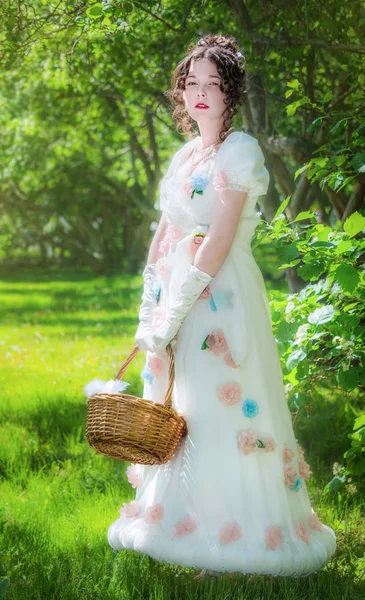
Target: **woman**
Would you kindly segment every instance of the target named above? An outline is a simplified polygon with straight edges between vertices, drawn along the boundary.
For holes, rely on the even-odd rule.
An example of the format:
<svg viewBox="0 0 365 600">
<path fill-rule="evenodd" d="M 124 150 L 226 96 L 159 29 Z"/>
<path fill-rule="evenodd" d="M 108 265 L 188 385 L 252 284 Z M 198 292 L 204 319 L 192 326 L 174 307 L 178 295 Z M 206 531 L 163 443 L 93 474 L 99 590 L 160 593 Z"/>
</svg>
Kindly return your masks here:
<svg viewBox="0 0 365 600">
<path fill-rule="evenodd" d="M 160 560 L 208 570 L 212 573 L 233 572 L 295 576 L 307 575 L 323 567 L 335 552 L 336 540 L 333 530 L 322 523 L 311 507 L 305 483 L 311 472 L 293 432 L 291 416 L 286 402 L 279 357 L 272 330 L 269 301 L 261 272 L 252 255 L 249 241 L 260 219 L 255 210 L 258 197 L 268 192 L 269 176 L 259 144 L 253 136 L 230 128 L 237 104 L 243 101 L 245 88 L 244 59 L 233 38 L 206 36 L 190 50 L 174 72 L 171 96 L 176 105 L 173 116 L 191 138 L 191 122 L 197 122 L 200 135 L 191 139 L 175 154 L 161 185 L 160 205 L 162 217 L 150 249 L 144 273 L 145 285 L 136 342 L 146 353 L 143 397 L 163 403 L 168 379 L 166 345 L 171 342 L 175 353 L 175 380 L 172 406 L 186 418 L 189 432 L 168 464 L 154 466 L 132 465 L 127 470 L 128 480 L 136 489 L 136 499 L 120 508 L 120 517 L 109 527 L 108 540 L 114 549 L 130 548 Z"/>
</svg>

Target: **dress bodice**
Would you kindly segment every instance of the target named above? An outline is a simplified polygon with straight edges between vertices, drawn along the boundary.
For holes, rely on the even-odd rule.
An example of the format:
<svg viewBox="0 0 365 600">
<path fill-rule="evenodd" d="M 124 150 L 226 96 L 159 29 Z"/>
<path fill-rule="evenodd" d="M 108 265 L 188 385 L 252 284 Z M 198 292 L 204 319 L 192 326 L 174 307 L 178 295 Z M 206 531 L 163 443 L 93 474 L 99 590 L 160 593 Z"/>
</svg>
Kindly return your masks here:
<svg viewBox="0 0 365 600">
<path fill-rule="evenodd" d="M 212 222 L 214 214 L 214 207 L 221 189 L 236 189 L 246 191 L 248 195 L 243 207 L 240 220 L 248 219 L 251 223 L 251 229 L 256 227 L 259 217 L 254 211 L 258 196 L 266 192 L 269 180 L 269 175 L 264 165 L 264 157 L 256 139 L 246 133 L 237 131 L 232 133 L 226 138 L 217 151 L 212 154 L 209 159 L 199 164 L 190 176 L 179 175 L 177 171 L 201 139 L 197 137 L 187 143 L 175 153 L 167 171 L 161 182 L 160 191 L 160 208 L 166 215 L 168 222 L 189 232 L 198 225 L 209 226 Z"/>
</svg>

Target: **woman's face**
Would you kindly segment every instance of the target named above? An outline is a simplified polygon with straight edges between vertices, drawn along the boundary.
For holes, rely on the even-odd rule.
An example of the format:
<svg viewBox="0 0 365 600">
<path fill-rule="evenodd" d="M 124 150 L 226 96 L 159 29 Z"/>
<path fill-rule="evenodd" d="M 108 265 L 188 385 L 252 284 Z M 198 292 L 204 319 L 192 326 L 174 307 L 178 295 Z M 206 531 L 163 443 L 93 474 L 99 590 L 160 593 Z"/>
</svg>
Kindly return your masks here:
<svg viewBox="0 0 365 600">
<path fill-rule="evenodd" d="M 205 58 L 197 61 L 191 60 L 190 69 L 185 82 L 185 88 L 183 95 L 187 112 L 195 121 L 210 120 L 220 120 L 227 105 L 224 102 L 225 95 L 220 88 L 221 78 L 217 70 L 215 63 Z M 199 109 L 199 104 L 207 106 Z"/>
</svg>

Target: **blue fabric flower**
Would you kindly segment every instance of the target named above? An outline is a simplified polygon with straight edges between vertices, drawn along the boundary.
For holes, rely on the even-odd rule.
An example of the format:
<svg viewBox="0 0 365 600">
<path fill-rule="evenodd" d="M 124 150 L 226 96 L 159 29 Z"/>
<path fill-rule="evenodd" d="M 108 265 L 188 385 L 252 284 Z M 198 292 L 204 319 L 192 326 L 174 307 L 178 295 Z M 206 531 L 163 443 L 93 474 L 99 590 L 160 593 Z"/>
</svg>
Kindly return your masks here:
<svg viewBox="0 0 365 600">
<path fill-rule="evenodd" d="M 200 193 L 207 187 L 209 180 L 205 175 L 199 174 L 195 174 L 191 176 L 191 182 L 194 189 L 194 192 L 200 192 Z"/>
<path fill-rule="evenodd" d="M 290 489 L 294 491 L 298 491 L 302 486 L 302 480 L 299 476 L 295 483 L 295 485 L 290 488 Z"/>
<path fill-rule="evenodd" d="M 256 401 L 252 399 L 247 398 L 243 403 L 242 406 L 242 410 L 245 417 L 251 418 L 255 417 L 258 415 L 259 411 L 258 405 Z"/>
<path fill-rule="evenodd" d="M 226 308 L 233 308 L 233 293 L 231 290 L 227 291 L 220 290 L 216 290 L 214 294 L 215 302 L 217 309 L 228 307 Z"/>
<path fill-rule="evenodd" d="M 209 299 L 209 303 L 211 310 L 216 312 L 217 310 L 217 308 L 214 300 L 212 294 Z"/>
<path fill-rule="evenodd" d="M 158 281 L 154 281 L 153 284 L 153 290 L 156 298 L 156 302 L 158 303 L 160 298 L 161 290 L 161 283 Z"/>
<path fill-rule="evenodd" d="M 142 379 L 148 383 L 151 384 L 154 378 L 154 376 L 151 371 L 147 364 L 142 371 L 141 374 Z"/>
</svg>

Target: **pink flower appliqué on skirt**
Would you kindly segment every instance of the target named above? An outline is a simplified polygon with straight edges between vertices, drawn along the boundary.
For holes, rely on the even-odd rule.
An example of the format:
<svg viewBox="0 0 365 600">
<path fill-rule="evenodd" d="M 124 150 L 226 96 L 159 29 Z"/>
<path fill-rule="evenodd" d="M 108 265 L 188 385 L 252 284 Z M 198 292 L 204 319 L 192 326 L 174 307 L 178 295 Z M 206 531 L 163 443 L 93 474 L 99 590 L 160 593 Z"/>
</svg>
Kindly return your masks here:
<svg viewBox="0 0 365 600">
<path fill-rule="evenodd" d="M 257 449 L 257 445 L 258 437 L 256 433 L 251 428 L 247 428 L 249 429 L 239 431 L 237 434 L 237 444 L 239 448 L 243 454 L 247 455 L 256 451 Z"/>
<path fill-rule="evenodd" d="M 299 462 L 299 473 L 303 478 L 304 479 L 309 479 L 312 473 L 310 469 L 310 465 L 302 459 L 300 457 Z"/>
<path fill-rule="evenodd" d="M 291 450 L 287 444 L 285 444 L 283 450 L 283 458 L 284 462 L 288 463 L 292 460 L 294 456 L 294 452 Z"/>
<path fill-rule="evenodd" d="M 192 533 L 197 529 L 197 525 L 195 520 L 188 517 L 184 517 L 177 522 L 175 538 L 176 537 L 182 537 L 186 535 L 188 535 Z"/>
<path fill-rule="evenodd" d="M 305 526 L 306 525 L 302 522 L 298 522 L 295 529 L 295 536 L 306 543 L 309 543 L 310 539 L 310 533 Z"/>
<path fill-rule="evenodd" d="M 298 475 L 293 465 L 291 464 L 287 464 L 284 469 L 284 480 L 285 484 L 289 487 L 294 487 L 297 479 Z"/>
<path fill-rule="evenodd" d="M 224 545 L 237 541 L 242 538 L 242 533 L 241 529 L 238 524 L 234 521 L 230 521 L 225 524 L 221 529 L 219 535 L 221 544 Z"/>
<path fill-rule="evenodd" d="M 220 401 L 226 406 L 233 405 L 240 401 L 242 394 L 242 388 L 240 384 L 236 382 L 232 382 L 220 385 L 218 389 L 218 393 Z"/>
<path fill-rule="evenodd" d="M 161 504 L 156 503 L 146 509 L 144 518 L 145 522 L 149 524 L 153 524 L 161 520 L 162 520 L 164 514 L 164 510 Z"/>
<path fill-rule="evenodd" d="M 312 529 L 320 531 L 323 531 L 324 529 L 323 525 L 319 519 L 318 515 L 314 512 L 309 516 L 308 521 L 309 527 Z"/>
<path fill-rule="evenodd" d="M 140 506 L 138 501 L 131 501 L 130 503 L 126 504 L 124 504 L 122 508 L 118 510 L 121 516 L 121 517 L 130 518 L 132 518 L 138 516 L 140 511 Z"/>
<path fill-rule="evenodd" d="M 273 437 L 267 437 L 262 440 L 265 447 L 262 450 L 266 452 L 269 452 L 274 451 L 277 445 Z"/>
<path fill-rule="evenodd" d="M 268 526 L 265 529 L 265 538 L 266 544 L 268 548 L 274 550 L 282 544 L 284 538 L 283 534 L 283 530 L 282 526 L 278 525 Z"/>
<path fill-rule="evenodd" d="M 164 372 L 165 368 L 165 361 L 160 357 L 154 354 L 154 355 L 150 356 L 148 360 L 148 365 L 153 375 L 157 377 L 161 376 Z"/>
<path fill-rule="evenodd" d="M 142 483 L 142 482 L 139 476 L 136 472 L 136 468 L 135 465 L 131 465 L 126 469 L 127 478 L 129 482 L 132 486 L 134 488 L 140 487 Z"/>
<path fill-rule="evenodd" d="M 219 355 L 219 354 L 227 352 L 228 348 L 228 345 L 226 340 L 222 329 L 217 329 L 208 335 L 205 341 L 206 345 L 211 352 L 215 355 Z"/>
<path fill-rule="evenodd" d="M 239 368 L 239 365 L 235 363 L 232 356 L 230 351 L 228 351 L 224 356 L 224 360 L 227 365 L 233 368 Z"/>
</svg>

